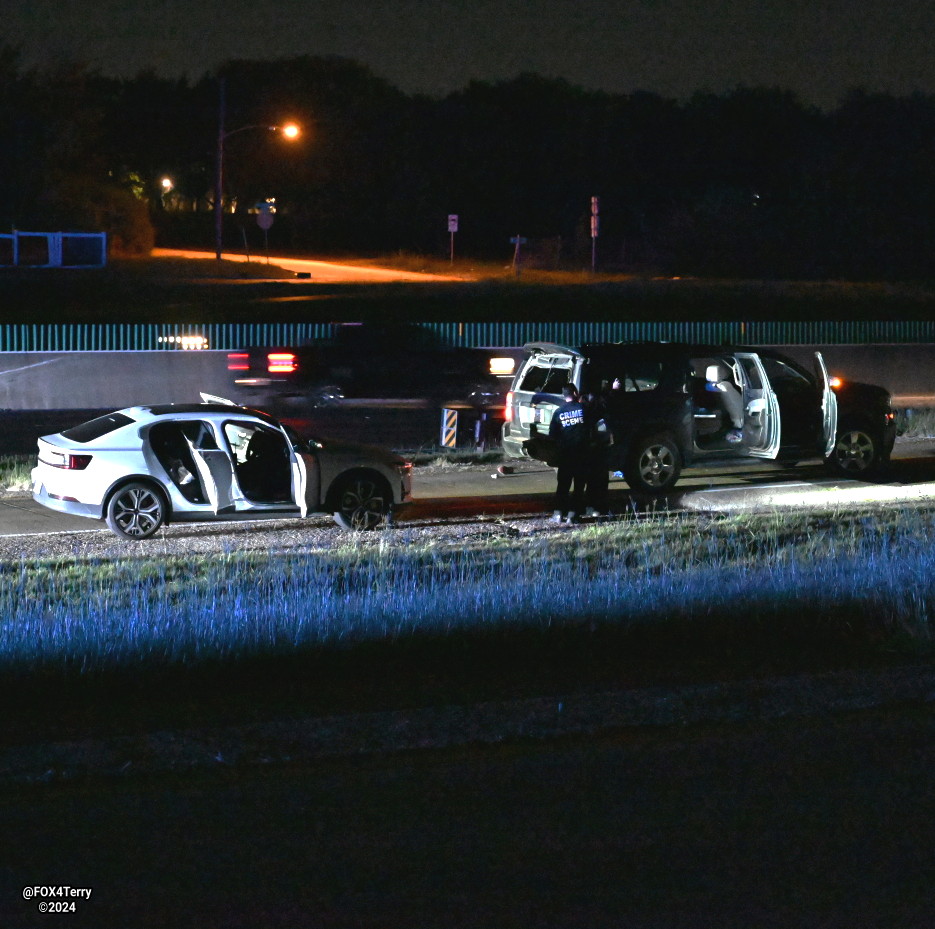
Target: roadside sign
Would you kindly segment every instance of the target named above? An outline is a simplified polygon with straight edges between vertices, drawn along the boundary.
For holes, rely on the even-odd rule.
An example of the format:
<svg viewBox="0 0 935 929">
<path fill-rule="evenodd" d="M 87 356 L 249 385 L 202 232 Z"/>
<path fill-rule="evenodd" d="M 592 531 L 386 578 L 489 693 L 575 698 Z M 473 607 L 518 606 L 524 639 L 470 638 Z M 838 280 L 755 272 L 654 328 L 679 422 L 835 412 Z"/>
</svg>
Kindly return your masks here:
<svg viewBox="0 0 935 929">
<path fill-rule="evenodd" d="M 256 203 L 257 211 L 257 223 L 259 227 L 265 231 L 272 227 L 274 220 L 274 211 L 272 203 L 267 200 Z"/>
<path fill-rule="evenodd" d="M 445 448 L 455 448 L 457 444 L 458 412 L 456 409 L 444 408 L 442 411 L 442 416 L 440 438 L 440 445 Z"/>
<path fill-rule="evenodd" d="M 448 214 L 448 230 L 450 234 L 450 260 L 453 264 L 454 254 L 454 238 L 455 234 L 458 230 L 458 220 L 459 218 L 457 214 Z"/>
</svg>

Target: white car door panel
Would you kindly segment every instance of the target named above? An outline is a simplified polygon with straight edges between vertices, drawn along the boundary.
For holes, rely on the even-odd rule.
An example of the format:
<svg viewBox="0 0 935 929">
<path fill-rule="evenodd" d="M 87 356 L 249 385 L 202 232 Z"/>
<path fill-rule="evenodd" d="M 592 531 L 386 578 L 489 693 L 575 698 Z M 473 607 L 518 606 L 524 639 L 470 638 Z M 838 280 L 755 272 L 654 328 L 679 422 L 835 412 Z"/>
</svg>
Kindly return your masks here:
<svg viewBox="0 0 935 929">
<path fill-rule="evenodd" d="M 317 512 L 320 508 L 320 470 L 317 458 L 313 455 L 305 452 L 293 452 L 291 463 L 293 479 L 293 498 L 303 517 L 307 516 L 309 512 Z"/>
<path fill-rule="evenodd" d="M 187 439 L 188 444 L 206 494 L 215 514 L 234 508 L 234 473 L 233 464 L 227 452 L 219 449 L 198 449 Z"/>
<path fill-rule="evenodd" d="M 830 378 L 822 354 L 815 351 L 816 371 L 822 391 L 822 419 L 825 457 L 831 456 L 836 443 L 838 413 L 836 396 L 830 385 Z"/>
<path fill-rule="evenodd" d="M 742 454 L 746 456 L 774 459 L 779 455 L 781 428 L 779 405 L 759 356 L 754 353 L 735 352 L 734 356 L 742 371 L 744 383 L 744 420 Z"/>
</svg>

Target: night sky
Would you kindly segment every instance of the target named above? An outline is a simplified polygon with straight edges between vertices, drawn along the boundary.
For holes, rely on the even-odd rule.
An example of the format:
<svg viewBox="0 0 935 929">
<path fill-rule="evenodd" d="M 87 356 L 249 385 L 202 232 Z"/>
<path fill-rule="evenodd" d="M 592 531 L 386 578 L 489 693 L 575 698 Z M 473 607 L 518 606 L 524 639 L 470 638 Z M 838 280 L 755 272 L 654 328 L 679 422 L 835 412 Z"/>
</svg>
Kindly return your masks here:
<svg viewBox="0 0 935 929">
<path fill-rule="evenodd" d="M 902 95 L 935 92 L 935 2 L 928 0 L 698 0 L 385 0 L 369 3 L 362 0 L 150 0 L 6 0 L 2 42 L 22 46 L 22 64 L 46 66 L 62 58 L 80 61 L 112 77 L 131 77 L 148 68 L 165 77 L 198 78 L 229 58 L 272 59 L 302 55 L 337 55 L 354 59 L 406 92 L 442 96 L 475 80 L 504 81 L 524 72 L 565 79 L 586 89 L 623 93 L 645 90 L 681 100 L 700 90 L 722 93 L 739 85 L 780 87 L 795 91 L 804 102 L 832 108 L 848 90 L 856 87 Z"/>
</svg>

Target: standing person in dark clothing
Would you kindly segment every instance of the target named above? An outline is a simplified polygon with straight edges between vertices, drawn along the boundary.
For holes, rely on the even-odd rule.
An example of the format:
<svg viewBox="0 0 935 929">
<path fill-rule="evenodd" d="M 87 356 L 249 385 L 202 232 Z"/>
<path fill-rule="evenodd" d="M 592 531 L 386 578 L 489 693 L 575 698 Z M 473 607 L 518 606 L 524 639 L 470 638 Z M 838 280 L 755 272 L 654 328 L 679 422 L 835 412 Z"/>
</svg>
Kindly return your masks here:
<svg viewBox="0 0 935 929">
<path fill-rule="evenodd" d="M 585 485 L 591 460 L 590 450 L 592 437 L 591 414 L 578 397 L 577 391 L 573 385 L 569 384 L 563 388 L 563 403 L 553 413 L 548 434 L 556 447 L 557 481 L 553 521 L 560 522 L 567 516 L 567 522 L 572 523 L 577 521 L 583 509 Z M 569 502 L 569 492 L 573 483 L 574 489 Z"/>
</svg>

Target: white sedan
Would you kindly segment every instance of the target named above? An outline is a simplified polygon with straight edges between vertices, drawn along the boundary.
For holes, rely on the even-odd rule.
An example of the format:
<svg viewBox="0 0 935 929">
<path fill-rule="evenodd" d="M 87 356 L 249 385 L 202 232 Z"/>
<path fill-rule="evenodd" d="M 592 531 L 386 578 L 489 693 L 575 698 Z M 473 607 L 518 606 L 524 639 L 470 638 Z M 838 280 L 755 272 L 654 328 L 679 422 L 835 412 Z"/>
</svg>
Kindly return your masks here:
<svg viewBox="0 0 935 929">
<path fill-rule="evenodd" d="M 334 440 L 300 439 L 293 430 L 266 414 L 203 394 L 203 403 L 138 406 L 117 411 L 38 440 L 38 464 L 32 473 L 33 499 L 53 510 L 105 520 L 114 534 L 131 540 L 150 537 L 165 523 L 281 518 L 328 511 L 344 529 L 372 529 L 385 520 L 394 508 L 411 497 L 411 464 L 385 449 Z"/>
</svg>

